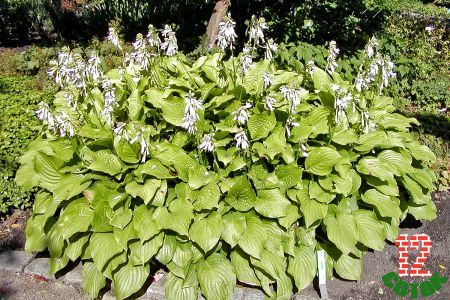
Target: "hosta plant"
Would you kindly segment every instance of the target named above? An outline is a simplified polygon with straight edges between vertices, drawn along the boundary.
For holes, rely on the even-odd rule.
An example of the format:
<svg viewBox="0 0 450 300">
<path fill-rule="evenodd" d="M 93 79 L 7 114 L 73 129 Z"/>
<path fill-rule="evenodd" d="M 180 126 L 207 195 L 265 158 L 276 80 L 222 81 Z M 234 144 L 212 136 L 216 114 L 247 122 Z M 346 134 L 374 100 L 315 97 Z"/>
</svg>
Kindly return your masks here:
<svg viewBox="0 0 450 300">
<path fill-rule="evenodd" d="M 434 177 L 426 165 L 434 159 L 433 152 L 413 139 L 407 129 L 417 120 L 394 113 L 391 99 L 380 94 L 393 72 L 388 58 L 377 52 L 375 39 L 368 45 L 366 62 L 361 68 L 357 83 L 344 81 L 335 71 L 339 48 L 332 42 L 326 71 L 309 62 L 303 75 L 276 66 L 272 59 L 277 44 L 264 36 L 265 20 L 253 18 L 248 29 L 249 41 L 237 56 L 233 44 L 236 38 L 233 21 L 228 15 L 220 27 L 216 50 L 191 62 L 179 53 L 174 32 L 167 25 L 160 33 L 150 25 L 148 36 L 138 35 L 131 52 L 123 53 L 123 66 L 103 73 L 101 59 L 93 52 L 88 58 L 64 48 L 49 73 L 61 88 L 51 107 L 42 104 L 36 114 L 45 124 L 41 136 L 30 144 L 17 174 L 16 181 L 25 188 L 40 187 L 26 231 L 28 251 L 50 251 L 51 273 L 58 272 L 71 261 L 81 260 L 83 267 L 83 288 L 94 298 L 110 279 L 117 298 L 122 299 L 134 294 L 142 287 L 156 267 L 162 265 L 167 271 L 165 290 L 167 299 L 197 299 L 200 291 L 208 299 L 230 299 L 237 283 L 260 287 L 268 297 L 286 299 L 311 283 L 317 272 L 316 251 L 325 250 L 328 276 L 334 271 L 342 278 L 356 281 L 362 273 L 362 256 L 369 249 L 382 250 L 386 240 L 394 241 L 400 223 L 409 213 L 417 219 L 435 219 L 436 209 L 430 198 Z M 112 28 L 108 38 L 120 54 L 124 46 Z"/>
</svg>

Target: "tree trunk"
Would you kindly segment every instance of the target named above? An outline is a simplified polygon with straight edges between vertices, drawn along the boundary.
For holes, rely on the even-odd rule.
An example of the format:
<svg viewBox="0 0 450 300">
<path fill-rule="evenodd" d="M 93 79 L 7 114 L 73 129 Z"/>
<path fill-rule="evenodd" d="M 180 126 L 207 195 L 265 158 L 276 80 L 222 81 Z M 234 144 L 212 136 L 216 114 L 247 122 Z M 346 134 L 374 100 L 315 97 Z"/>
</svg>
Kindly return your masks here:
<svg viewBox="0 0 450 300">
<path fill-rule="evenodd" d="M 217 0 L 208 24 L 206 32 L 207 37 L 206 41 L 206 45 L 208 48 L 212 48 L 216 47 L 216 37 L 218 33 L 219 29 L 219 23 L 223 21 L 223 17 L 227 14 L 229 6 L 231 5 L 231 0 Z"/>
</svg>

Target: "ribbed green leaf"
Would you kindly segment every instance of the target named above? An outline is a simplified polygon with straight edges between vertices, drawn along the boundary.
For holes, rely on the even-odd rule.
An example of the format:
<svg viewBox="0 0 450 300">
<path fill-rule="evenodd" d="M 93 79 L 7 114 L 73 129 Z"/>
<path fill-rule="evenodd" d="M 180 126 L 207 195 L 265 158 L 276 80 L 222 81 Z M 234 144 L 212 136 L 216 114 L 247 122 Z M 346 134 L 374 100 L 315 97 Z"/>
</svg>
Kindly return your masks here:
<svg viewBox="0 0 450 300">
<path fill-rule="evenodd" d="M 142 288 L 149 275 L 149 266 L 132 266 L 131 264 L 127 264 L 120 268 L 113 276 L 114 288 L 116 299 L 124 299 L 130 296 Z"/>
<path fill-rule="evenodd" d="M 287 271 L 294 279 L 295 284 L 298 290 L 300 291 L 310 285 L 316 274 L 317 270 L 317 262 L 314 247 L 299 246 L 295 248 L 293 257 L 289 257 L 288 262 L 288 266 Z"/>
<path fill-rule="evenodd" d="M 373 205 L 377 209 L 381 216 L 388 217 L 399 218 L 402 213 L 400 209 L 400 201 L 396 198 L 391 196 L 387 196 L 374 189 L 367 190 L 362 196 L 362 200 L 367 203 Z"/>
<path fill-rule="evenodd" d="M 315 147 L 311 147 L 311 151 L 309 152 L 307 157 L 305 163 L 306 170 L 313 174 L 320 175 L 325 175 L 330 174 L 334 165 L 340 157 L 339 153 L 334 149 L 327 147 L 321 147 L 319 148 Z"/>
<path fill-rule="evenodd" d="M 276 123 L 276 119 L 274 114 L 265 112 L 259 114 L 255 114 L 250 117 L 248 121 L 248 129 L 250 133 L 251 140 L 258 140 L 267 137 L 271 130 L 275 127 Z"/>
<path fill-rule="evenodd" d="M 225 201 L 232 206 L 237 210 L 242 211 L 247 211 L 251 209 L 254 205 L 256 200 L 256 196 L 250 183 L 244 177 L 240 177 L 237 181 L 228 192 L 227 197 L 226 195 Z"/>
<path fill-rule="evenodd" d="M 194 221 L 190 228 L 189 233 L 191 240 L 198 244 L 203 250 L 206 254 L 210 250 L 216 245 L 220 238 L 221 234 L 223 230 L 223 225 L 221 216 L 215 212 L 214 212 L 202 220 Z"/>
<path fill-rule="evenodd" d="M 97 298 L 100 291 L 106 284 L 106 279 L 102 273 L 97 268 L 94 263 L 90 262 L 83 262 L 83 269 L 82 274 L 83 282 L 82 286 L 84 291 L 88 293 L 91 298 Z"/>
<path fill-rule="evenodd" d="M 122 252 L 122 248 L 116 243 L 113 233 L 93 233 L 90 240 L 91 255 L 98 270 L 103 271 L 106 264 L 113 256 Z"/>
<path fill-rule="evenodd" d="M 192 286 L 184 287 L 184 280 L 176 276 L 171 273 L 169 273 L 166 280 L 165 287 L 165 295 L 168 300 L 198 300 L 198 285 Z"/>
<path fill-rule="evenodd" d="M 348 255 L 342 254 L 340 258 L 336 261 L 335 266 L 336 273 L 340 276 L 345 279 L 352 280 L 358 280 L 361 278 L 362 270 L 362 260 Z"/>
<path fill-rule="evenodd" d="M 214 253 L 207 258 L 199 261 L 197 271 L 197 276 L 202 292 L 206 299 L 228 300 L 231 299 L 234 293 L 234 289 L 236 284 L 236 278 L 231 263 L 225 257 L 218 253 Z"/>
</svg>

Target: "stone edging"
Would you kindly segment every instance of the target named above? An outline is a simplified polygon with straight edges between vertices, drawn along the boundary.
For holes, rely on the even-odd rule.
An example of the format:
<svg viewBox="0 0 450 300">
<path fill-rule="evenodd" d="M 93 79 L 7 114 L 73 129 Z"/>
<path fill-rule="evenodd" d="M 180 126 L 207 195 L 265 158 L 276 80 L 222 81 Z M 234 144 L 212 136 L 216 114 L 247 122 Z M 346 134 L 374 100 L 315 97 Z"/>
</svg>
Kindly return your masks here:
<svg viewBox="0 0 450 300">
<path fill-rule="evenodd" d="M 42 277 L 51 282 L 57 282 L 73 286 L 80 289 L 82 285 L 82 268 L 80 264 L 72 270 L 57 279 L 49 274 L 50 267 L 48 258 L 36 258 L 31 254 L 23 251 L 9 250 L 4 252 L 0 252 L 0 270 L 30 275 L 37 275 Z M 260 290 L 242 287 L 236 287 L 233 300 L 260 300 L 264 299 L 264 295 Z M 151 284 L 144 295 L 139 299 L 149 299 L 154 300 L 165 299 L 164 292 L 164 288 L 165 276 L 162 279 Z M 320 298 L 316 297 L 296 295 L 292 298 L 295 300 L 316 300 Z M 109 290 L 103 297 L 103 299 L 114 299 L 114 295 Z"/>
</svg>

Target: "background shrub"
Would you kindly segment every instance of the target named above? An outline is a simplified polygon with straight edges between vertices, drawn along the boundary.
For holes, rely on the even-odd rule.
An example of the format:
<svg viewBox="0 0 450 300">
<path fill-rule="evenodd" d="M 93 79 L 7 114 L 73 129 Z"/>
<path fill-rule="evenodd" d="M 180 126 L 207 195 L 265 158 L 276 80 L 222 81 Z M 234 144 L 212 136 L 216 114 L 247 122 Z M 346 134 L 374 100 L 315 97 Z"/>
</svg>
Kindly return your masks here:
<svg viewBox="0 0 450 300">
<path fill-rule="evenodd" d="M 19 166 L 18 159 L 23 153 L 29 142 L 35 138 L 41 127 L 40 121 L 36 119 L 34 111 L 37 109 L 37 104 L 41 101 L 50 101 L 53 94 L 47 91 L 45 92 L 37 90 L 32 79 L 24 76 L 0 76 L 0 112 L 0 156 L 0 218 L 15 208 L 24 209 L 32 205 L 31 191 L 26 191 L 20 188 L 14 181 L 15 173 Z"/>
</svg>

